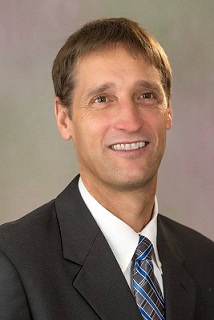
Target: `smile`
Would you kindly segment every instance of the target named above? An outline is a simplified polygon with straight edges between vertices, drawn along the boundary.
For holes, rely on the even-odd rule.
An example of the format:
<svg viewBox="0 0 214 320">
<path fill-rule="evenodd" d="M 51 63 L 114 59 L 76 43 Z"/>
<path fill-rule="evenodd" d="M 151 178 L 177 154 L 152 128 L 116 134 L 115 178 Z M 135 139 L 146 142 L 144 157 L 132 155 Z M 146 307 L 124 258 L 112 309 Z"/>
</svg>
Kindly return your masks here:
<svg viewBox="0 0 214 320">
<path fill-rule="evenodd" d="M 120 144 L 116 144 L 111 146 L 112 149 L 115 150 L 134 150 L 145 147 L 146 143 L 147 142 L 141 141 L 139 142 L 132 143 Z"/>
</svg>

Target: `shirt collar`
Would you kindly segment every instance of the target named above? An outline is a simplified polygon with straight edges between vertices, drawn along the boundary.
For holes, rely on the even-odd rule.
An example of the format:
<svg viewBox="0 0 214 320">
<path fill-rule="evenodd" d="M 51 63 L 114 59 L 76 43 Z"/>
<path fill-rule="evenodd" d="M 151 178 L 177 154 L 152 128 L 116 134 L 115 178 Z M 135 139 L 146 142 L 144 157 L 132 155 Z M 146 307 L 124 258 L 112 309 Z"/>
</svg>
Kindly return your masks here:
<svg viewBox="0 0 214 320">
<path fill-rule="evenodd" d="M 158 204 L 155 196 L 155 201 L 152 218 L 138 235 L 131 227 L 104 208 L 101 204 L 97 202 L 87 190 L 83 183 L 83 182 L 80 176 L 78 187 L 81 195 L 85 203 L 98 225 L 105 237 L 115 257 L 123 272 L 124 273 L 128 267 L 131 261 L 139 241 L 139 234 L 140 234 L 143 235 L 149 239 L 153 245 L 154 249 L 154 258 L 159 268 L 161 267 L 158 255 L 156 237 L 157 239 L 157 226 Z"/>
</svg>

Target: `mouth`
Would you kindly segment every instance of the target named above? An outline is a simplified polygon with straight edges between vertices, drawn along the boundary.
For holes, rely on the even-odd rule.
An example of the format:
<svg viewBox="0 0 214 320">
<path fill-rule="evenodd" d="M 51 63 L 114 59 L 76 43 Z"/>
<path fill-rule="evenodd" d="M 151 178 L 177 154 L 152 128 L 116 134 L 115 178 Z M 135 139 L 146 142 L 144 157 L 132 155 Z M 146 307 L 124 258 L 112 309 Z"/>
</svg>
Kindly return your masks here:
<svg viewBox="0 0 214 320">
<path fill-rule="evenodd" d="M 121 143 L 111 145 L 110 148 L 117 151 L 121 151 L 122 150 L 127 151 L 140 149 L 145 147 L 148 143 L 149 142 L 141 141 L 137 141 L 139 142 L 127 143 L 123 143 L 119 144 Z"/>
</svg>

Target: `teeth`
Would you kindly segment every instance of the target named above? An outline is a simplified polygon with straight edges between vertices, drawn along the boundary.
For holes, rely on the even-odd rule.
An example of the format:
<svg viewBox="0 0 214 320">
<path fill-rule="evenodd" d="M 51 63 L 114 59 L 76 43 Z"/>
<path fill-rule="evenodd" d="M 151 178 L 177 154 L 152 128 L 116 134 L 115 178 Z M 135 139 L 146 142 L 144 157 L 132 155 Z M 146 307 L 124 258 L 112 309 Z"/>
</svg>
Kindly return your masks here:
<svg viewBox="0 0 214 320">
<path fill-rule="evenodd" d="M 111 148 L 115 150 L 135 150 L 139 148 L 143 148 L 144 147 L 146 143 L 142 141 L 140 142 L 139 142 L 128 144 L 120 144 L 112 145 L 112 147 Z"/>
</svg>

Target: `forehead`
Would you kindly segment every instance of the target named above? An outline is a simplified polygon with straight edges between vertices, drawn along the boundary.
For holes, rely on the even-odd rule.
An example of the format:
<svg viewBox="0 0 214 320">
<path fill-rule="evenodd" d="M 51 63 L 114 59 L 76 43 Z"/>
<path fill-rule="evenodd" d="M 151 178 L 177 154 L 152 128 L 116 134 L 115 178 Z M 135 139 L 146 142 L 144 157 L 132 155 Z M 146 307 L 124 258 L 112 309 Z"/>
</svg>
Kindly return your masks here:
<svg viewBox="0 0 214 320">
<path fill-rule="evenodd" d="M 156 86 L 162 89 L 161 78 L 158 71 L 143 55 L 139 54 L 134 55 L 122 46 L 97 52 L 93 52 L 78 60 L 75 70 L 75 83 L 76 91 L 82 90 L 83 91 L 89 90 L 94 87 L 99 86 L 105 83 L 112 83 L 111 87 L 118 87 L 120 90 L 126 87 L 127 88 L 138 84 L 143 81 L 149 83 L 156 84 Z"/>
</svg>

